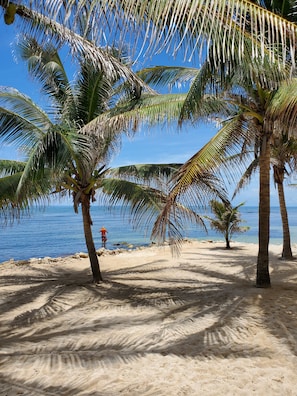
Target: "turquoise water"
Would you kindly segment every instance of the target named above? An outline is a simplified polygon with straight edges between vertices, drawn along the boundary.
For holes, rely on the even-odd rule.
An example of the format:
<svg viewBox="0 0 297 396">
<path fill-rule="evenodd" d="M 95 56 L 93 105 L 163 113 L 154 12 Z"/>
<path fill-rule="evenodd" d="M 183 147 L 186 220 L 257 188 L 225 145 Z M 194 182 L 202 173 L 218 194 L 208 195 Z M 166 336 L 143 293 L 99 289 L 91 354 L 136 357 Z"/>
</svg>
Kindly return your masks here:
<svg viewBox="0 0 297 396">
<path fill-rule="evenodd" d="M 72 206 L 50 206 L 43 210 L 36 209 L 29 218 L 24 218 L 19 222 L 1 229 L 0 250 L 0 262 L 12 259 L 19 260 L 34 257 L 56 257 L 69 255 L 78 252 L 86 252 L 81 214 L 74 214 Z M 97 249 L 101 247 L 99 229 L 104 225 L 108 231 L 107 249 L 115 249 L 126 244 L 131 244 L 135 247 L 150 244 L 150 230 L 135 230 L 127 218 L 123 218 L 119 207 L 110 211 L 104 207 L 94 205 L 92 209 L 93 227 L 93 235 Z M 247 207 L 241 207 L 241 216 L 246 225 L 250 227 L 249 231 L 243 234 L 234 235 L 233 240 L 251 243 L 258 243 L 258 207 Z M 202 230 L 194 226 L 184 225 L 184 237 L 202 240 L 222 240 L 222 236 L 211 230 L 207 234 Z M 280 216 L 278 207 L 273 207 L 271 211 L 271 244 L 282 244 L 282 233 Z M 297 207 L 288 207 L 292 244 L 297 243 Z"/>
</svg>

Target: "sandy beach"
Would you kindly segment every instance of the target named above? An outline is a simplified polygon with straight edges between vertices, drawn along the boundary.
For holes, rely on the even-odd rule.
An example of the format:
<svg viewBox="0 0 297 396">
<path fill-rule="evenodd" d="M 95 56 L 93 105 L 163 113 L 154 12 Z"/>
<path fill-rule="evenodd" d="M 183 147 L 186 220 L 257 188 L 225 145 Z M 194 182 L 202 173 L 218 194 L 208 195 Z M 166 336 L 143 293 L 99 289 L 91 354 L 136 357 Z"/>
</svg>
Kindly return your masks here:
<svg viewBox="0 0 297 396">
<path fill-rule="evenodd" d="M 83 258 L 78 255 L 64 258 L 31 259 L 29 263 L 7 262 L 0 265 L 1 284 L 0 395 L 111 396 L 216 395 L 297 395 L 297 261 L 280 260 L 281 246 L 270 245 L 271 289 L 254 288 L 256 264 L 257 244 L 232 243 L 233 250 L 226 250 L 222 242 L 187 242 L 178 257 L 173 257 L 169 247 L 152 247 L 114 255 L 108 254 L 99 257 L 104 283 L 97 285 L 92 283 L 88 258 Z"/>
</svg>

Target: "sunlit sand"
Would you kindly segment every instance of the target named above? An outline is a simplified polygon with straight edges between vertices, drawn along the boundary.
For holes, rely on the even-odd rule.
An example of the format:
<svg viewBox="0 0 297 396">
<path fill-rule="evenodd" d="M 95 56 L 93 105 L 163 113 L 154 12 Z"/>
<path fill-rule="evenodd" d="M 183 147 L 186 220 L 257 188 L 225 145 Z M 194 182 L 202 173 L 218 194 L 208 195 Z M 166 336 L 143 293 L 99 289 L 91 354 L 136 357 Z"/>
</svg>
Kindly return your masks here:
<svg viewBox="0 0 297 396">
<path fill-rule="evenodd" d="M 281 246 L 270 246 L 271 289 L 254 288 L 256 264 L 257 245 L 233 243 L 233 250 L 226 250 L 222 242 L 188 242 L 183 246 L 180 257 L 172 257 L 169 247 L 154 247 L 113 255 L 100 256 L 100 264 L 105 283 L 93 285 L 88 259 L 76 256 L 56 259 L 32 260 L 28 263 L 9 262 L 0 265 L 1 284 L 0 395 L 95 395 L 106 396 L 127 395 L 131 396 L 190 395 L 297 395 L 297 262 L 280 260 Z"/>
</svg>

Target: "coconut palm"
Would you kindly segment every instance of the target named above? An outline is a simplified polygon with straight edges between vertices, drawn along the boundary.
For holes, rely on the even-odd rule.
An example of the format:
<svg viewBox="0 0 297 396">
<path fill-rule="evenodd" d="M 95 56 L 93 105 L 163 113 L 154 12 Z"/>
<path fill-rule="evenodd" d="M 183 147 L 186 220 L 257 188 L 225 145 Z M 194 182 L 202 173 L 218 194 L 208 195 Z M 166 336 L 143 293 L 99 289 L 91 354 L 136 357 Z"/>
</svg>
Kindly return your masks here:
<svg viewBox="0 0 297 396">
<path fill-rule="evenodd" d="M 232 236 L 236 233 L 246 232 L 249 227 L 239 226 L 242 221 L 240 217 L 239 208 L 245 204 L 241 203 L 234 207 L 228 204 L 214 200 L 210 201 L 210 202 L 210 207 L 214 217 L 206 216 L 204 217 L 209 220 L 211 228 L 220 233 L 223 234 L 225 241 L 226 245 L 226 249 L 231 249 L 230 243 Z"/>
<path fill-rule="evenodd" d="M 239 94 L 233 93 L 223 99 L 237 105 L 238 111 L 238 117 L 241 121 L 237 126 L 237 133 L 243 136 L 248 129 L 249 133 L 249 140 L 243 140 L 245 147 L 251 147 L 252 142 L 250 133 L 253 136 L 259 150 L 258 164 L 260 169 L 259 192 L 259 249 L 257 263 L 257 274 L 256 285 L 259 287 L 270 287 L 268 244 L 269 246 L 269 224 L 270 202 L 270 164 L 271 160 L 270 153 L 271 139 L 274 131 L 270 129 L 265 122 L 265 117 L 274 101 L 275 97 L 269 90 L 263 89 L 258 85 L 247 85 L 245 84 L 240 87 L 244 88 L 245 94 L 242 90 Z M 235 127 L 234 121 L 229 118 L 224 127 L 226 128 L 228 123 L 230 128 Z"/>
<path fill-rule="evenodd" d="M 282 258 L 289 260 L 293 259 L 288 216 L 285 198 L 284 185 L 285 177 L 289 175 L 297 169 L 297 143 L 296 138 L 292 137 L 288 138 L 287 134 L 282 134 L 272 139 L 272 156 L 273 176 L 274 182 L 277 186 L 283 232 L 283 241 Z"/>
<path fill-rule="evenodd" d="M 95 191 L 100 187 L 114 199 L 121 187 L 121 194 L 131 197 L 134 203 L 144 198 L 139 195 L 140 185 L 122 180 L 115 185 L 115 181 L 104 167 L 108 161 L 108 155 L 118 141 L 119 131 L 131 129 L 131 118 L 134 129 L 138 126 L 140 109 L 139 102 L 146 108 L 146 112 L 150 113 L 150 108 L 159 109 L 156 120 L 150 114 L 147 118 L 151 122 L 159 122 L 166 98 L 166 113 L 162 113 L 164 118 L 177 118 L 185 95 L 170 95 L 172 112 L 168 112 L 169 96 L 145 94 L 141 98 L 133 91 L 132 101 L 119 101 L 119 105 L 108 113 L 109 103 L 114 95 L 119 98 L 119 88 L 126 88 L 125 84 L 112 89 L 112 82 L 105 78 L 104 73 L 95 70 L 87 62 L 83 63 L 75 85 L 71 86 L 57 52 L 50 45 L 45 49 L 39 46 L 35 40 L 26 40 L 21 47 L 22 57 L 28 61 L 30 72 L 42 82 L 42 91 L 49 96 L 53 104 L 53 113 L 46 114 L 23 95 L 12 89 L 4 89 L 0 94 L 5 105 L 2 109 L 1 120 L 3 127 L 1 133 L 4 142 L 19 141 L 28 148 L 30 158 L 23 172 L 17 192 L 18 197 L 23 190 L 28 177 L 32 177 L 32 170 L 45 172 L 44 167 L 51 169 L 50 177 L 57 193 L 64 194 L 68 191 L 72 192 L 75 212 L 81 204 L 84 223 L 84 229 L 94 280 L 98 281 L 102 280 L 91 231 L 90 202 L 94 199 Z M 160 212 L 160 206 L 164 201 L 165 192 L 154 187 L 149 190 L 142 187 L 143 196 L 148 195 L 150 204 Z M 118 115 L 116 122 L 106 123 L 109 114 L 120 114 L 124 111 L 138 116 L 121 119 Z M 177 210 L 201 222 L 200 216 L 176 203 Z M 151 170 L 156 166 L 150 168 L 149 176 L 156 183 L 156 178 Z M 81 149 L 78 142 L 71 142 L 73 136 L 81 140 Z M 216 189 L 215 183 L 212 187 L 208 174 L 209 188 Z M 213 196 L 222 197 L 219 192 L 213 191 Z M 166 166 L 157 172 L 167 173 Z M 130 180 L 136 174 L 130 169 Z M 122 176 L 128 169 L 121 169 Z M 172 230 L 179 229 L 172 223 Z M 42 148 L 36 152 L 36 148 L 41 144 Z M 13 125 L 11 121 L 16 121 L 18 125 Z M 140 114 L 140 119 L 143 120 L 144 116 Z M 204 182 L 201 176 L 200 184 Z M 138 172 L 137 179 L 141 178 Z"/>
<path fill-rule="evenodd" d="M 14 89 L 2 88 L 0 92 L 1 109 L 0 116 L 1 129 L 0 134 L 2 142 L 15 144 L 24 147 L 27 160 L 16 191 L 18 197 L 25 194 L 28 180 L 39 183 L 44 178 L 45 172 L 54 187 L 53 191 L 61 194 L 72 193 L 75 213 L 81 205 L 86 243 L 89 255 L 94 281 L 99 282 L 102 278 L 91 229 L 92 222 L 90 212 L 90 203 L 95 200 L 95 192 L 100 186 L 110 154 L 117 149 L 119 142 L 120 130 L 114 125 L 112 129 L 105 130 L 97 128 L 96 133 L 84 134 L 80 132 L 82 127 L 86 125 L 100 114 L 104 113 L 113 103 L 113 96 L 118 93 L 113 88 L 118 80 L 109 80 L 102 71 L 94 69 L 92 64 L 82 60 L 75 83 L 70 83 L 57 51 L 50 44 L 45 48 L 39 46 L 35 40 L 30 39 L 23 42 L 21 49 L 22 57 L 28 61 L 29 71 L 40 81 L 43 93 L 47 95 L 51 103 L 51 109 L 46 113 L 27 97 Z"/>
<path fill-rule="evenodd" d="M 284 186 L 284 182 L 285 178 L 293 173 L 296 169 L 296 157 L 297 153 L 296 148 L 296 138 L 292 137 L 288 138 L 287 133 L 283 133 L 272 136 L 271 143 L 271 164 L 273 172 L 273 179 L 277 188 L 279 201 L 283 233 L 283 241 L 282 258 L 288 260 L 293 260 L 288 216 L 285 197 Z M 257 154 L 255 157 L 247 167 L 245 171 L 237 185 L 234 196 L 250 181 L 252 176 L 258 168 L 259 164 L 259 158 Z M 256 148 L 254 152 L 258 152 Z"/>
<path fill-rule="evenodd" d="M 91 221 L 88 215 L 89 208 L 87 197 L 88 191 L 84 190 L 80 179 L 88 170 L 88 165 L 91 159 L 88 150 L 92 147 L 89 140 L 83 136 L 77 136 L 77 130 L 74 125 L 63 128 L 54 124 L 48 116 L 47 118 L 40 108 L 26 97 L 17 91 L 6 89 L 5 92 L 0 92 L 0 101 L 6 105 L 1 107 L 0 120 L 2 141 L 18 142 L 27 148 L 25 154 L 26 162 L 23 170 L 19 175 L 13 187 L 14 197 L 9 199 L 12 204 L 16 201 L 20 207 L 24 201 L 26 205 L 34 192 L 30 187 L 45 183 L 51 185 L 51 190 L 47 189 L 47 193 L 55 191 L 55 185 L 62 194 L 65 188 L 73 189 L 76 209 L 80 202 L 83 209 L 83 215 L 85 236 L 90 258 L 94 281 L 98 282 L 101 278 L 100 270 L 95 248 L 92 243 L 92 239 L 90 230 Z M 7 192 L 1 185 L 2 193 Z M 42 121 L 40 115 L 44 116 Z M 80 197 L 76 196 L 80 193 Z"/>
<path fill-rule="evenodd" d="M 277 136 L 272 139 L 272 156 L 273 178 L 277 187 L 283 231 L 283 241 L 282 258 L 289 260 L 293 259 L 288 216 L 285 198 L 284 183 L 285 178 L 297 170 L 297 142 L 295 137 L 289 137 L 284 133 Z"/>
<path fill-rule="evenodd" d="M 224 120 L 223 126 L 219 133 L 207 146 L 213 149 L 213 158 L 209 158 L 213 166 L 217 166 L 219 158 L 226 153 L 227 148 L 236 145 L 242 152 L 256 144 L 259 150 L 260 182 L 259 207 L 259 250 L 257 264 L 257 287 L 270 287 L 268 247 L 269 239 L 270 180 L 269 176 L 270 160 L 270 143 L 272 134 L 275 130 L 276 125 L 280 125 L 276 120 L 279 115 L 286 114 L 283 106 L 284 102 L 278 107 L 280 95 L 275 95 L 275 90 L 280 88 L 286 76 L 286 69 L 280 70 L 269 63 L 269 56 L 266 62 L 255 62 L 252 69 L 246 69 L 241 65 L 234 63 L 229 69 L 228 75 L 217 73 L 211 74 L 213 60 L 205 63 L 192 82 L 186 99 L 182 108 L 180 119 L 182 123 L 184 119 L 190 118 L 194 121 L 202 117 L 209 117 L 216 120 L 220 118 Z M 169 213 L 171 204 L 179 194 L 189 188 L 195 177 L 195 166 L 202 157 L 198 154 L 189 160 L 179 171 L 179 177 L 176 177 L 174 186 L 171 192 L 167 212 Z M 172 83 L 179 76 L 185 76 L 179 71 L 170 70 L 163 74 L 160 68 L 154 78 L 151 69 L 148 74 L 149 80 L 158 83 L 164 81 Z M 294 125 L 291 117 L 285 120 L 281 129 Z M 266 67 L 274 72 L 270 74 L 270 80 L 264 77 Z M 290 109 L 295 108 L 292 104 L 297 96 L 293 94 L 286 97 L 291 99 Z M 161 229 L 156 228 L 154 232 L 159 233 Z M 268 121 L 272 117 L 271 123 Z"/>
</svg>

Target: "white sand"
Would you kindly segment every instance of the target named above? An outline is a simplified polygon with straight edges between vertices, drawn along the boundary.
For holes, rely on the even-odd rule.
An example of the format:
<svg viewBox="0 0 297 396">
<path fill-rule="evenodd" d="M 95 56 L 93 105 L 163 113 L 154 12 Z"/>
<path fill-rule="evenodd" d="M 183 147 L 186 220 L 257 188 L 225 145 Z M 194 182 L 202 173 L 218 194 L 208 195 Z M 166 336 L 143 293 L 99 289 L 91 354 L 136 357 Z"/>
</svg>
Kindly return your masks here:
<svg viewBox="0 0 297 396">
<path fill-rule="evenodd" d="M 37 395 L 113 396 L 120 395 L 138 396 L 225 395 L 297 395 L 297 262 L 279 260 L 282 246 L 270 246 L 270 253 L 272 289 L 254 288 L 257 250 L 257 245 L 234 243 L 231 251 L 225 250 L 223 243 L 192 242 L 185 245 L 180 256 L 173 258 L 168 247 L 160 248 L 154 247 L 112 256 L 100 256 L 100 263 L 105 282 L 99 285 L 92 284 L 88 259 L 71 257 L 54 260 L 32 261 L 28 264 L 7 263 L 0 265 L 1 295 L 0 395 Z"/>
</svg>

